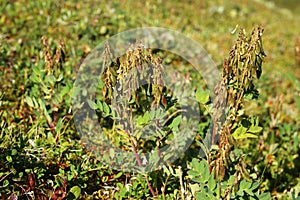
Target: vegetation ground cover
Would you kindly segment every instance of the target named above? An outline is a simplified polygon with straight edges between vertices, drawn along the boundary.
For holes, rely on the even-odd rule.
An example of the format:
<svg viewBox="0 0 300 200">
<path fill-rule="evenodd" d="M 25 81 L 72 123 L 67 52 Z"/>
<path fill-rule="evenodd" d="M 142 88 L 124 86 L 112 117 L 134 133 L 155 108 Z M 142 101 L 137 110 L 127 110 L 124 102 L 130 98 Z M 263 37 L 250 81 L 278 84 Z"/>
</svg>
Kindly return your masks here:
<svg viewBox="0 0 300 200">
<path fill-rule="evenodd" d="M 74 125 L 71 104 L 71 96 L 77 71 L 84 59 L 99 43 L 120 32 L 133 28 L 154 26 L 168 28 L 179 31 L 202 44 L 221 70 L 221 68 L 239 34 L 231 33 L 239 23 L 248 33 L 257 25 L 264 27 L 263 40 L 264 50 L 266 54 L 260 79 L 254 83 L 260 95 L 257 100 L 246 102 L 244 106 L 245 115 L 257 117 L 259 127 L 263 127 L 257 138 L 237 139 L 235 153 L 240 156 L 250 177 L 238 177 L 238 184 L 234 184 L 234 168 L 228 170 L 228 177 L 218 181 L 214 179 L 205 159 L 190 152 L 180 162 L 146 175 L 159 199 L 199 198 L 197 199 L 225 197 L 228 188 L 237 187 L 230 198 L 250 199 L 259 197 L 268 199 L 268 191 L 273 199 L 299 199 L 300 194 L 299 157 L 300 85 L 299 81 L 300 63 L 300 32 L 298 8 L 294 5 L 292 10 L 280 8 L 280 1 L 276 4 L 264 1 L 204 1 L 184 3 L 179 1 L 148 1 L 144 2 L 128 1 L 75 2 L 71 1 L 5 1 L 0 3 L 1 14 L 0 19 L 0 83 L 1 87 L 0 100 L 0 153 L 0 194 L 3 199 L 15 196 L 26 199 L 50 199 L 70 198 L 91 199 L 142 199 L 153 198 L 144 175 L 115 171 L 97 160 L 82 144 Z M 167 63 L 177 63 L 183 74 L 187 72 L 188 64 L 180 61 L 175 55 L 169 55 L 163 60 Z M 191 74 L 195 81 L 199 78 L 197 74 Z M 199 173 L 208 174 L 201 177 Z M 238 164 L 239 160 L 231 159 Z"/>
</svg>

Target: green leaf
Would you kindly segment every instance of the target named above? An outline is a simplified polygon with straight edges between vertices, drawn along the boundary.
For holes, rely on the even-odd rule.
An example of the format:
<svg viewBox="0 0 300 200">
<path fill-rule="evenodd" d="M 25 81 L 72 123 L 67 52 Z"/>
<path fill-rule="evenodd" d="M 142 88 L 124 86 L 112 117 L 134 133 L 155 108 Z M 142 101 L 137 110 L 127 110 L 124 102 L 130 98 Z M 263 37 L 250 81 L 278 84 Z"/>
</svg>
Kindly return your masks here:
<svg viewBox="0 0 300 200">
<path fill-rule="evenodd" d="M 182 117 L 180 116 L 178 116 L 171 122 L 175 125 L 173 126 L 178 126 L 180 124 L 181 120 Z"/>
<path fill-rule="evenodd" d="M 194 170 L 190 170 L 186 173 L 189 175 L 194 176 L 199 176 L 201 173 L 198 171 Z"/>
<path fill-rule="evenodd" d="M 8 162 L 12 162 L 13 161 L 11 156 L 7 155 L 6 158 L 6 159 Z"/>
<path fill-rule="evenodd" d="M 37 75 L 33 74 L 28 78 L 33 82 L 35 83 L 39 83 L 40 81 L 40 79 Z"/>
<path fill-rule="evenodd" d="M 99 81 L 98 86 L 101 88 L 103 88 L 105 84 L 104 83 L 100 78 Z"/>
<path fill-rule="evenodd" d="M 194 194 L 200 190 L 199 184 L 189 184 L 189 188 L 190 188 L 193 195 L 194 196 L 196 195 Z"/>
<path fill-rule="evenodd" d="M 201 176 L 201 180 L 204 182 L 208 181 L 210 175 L 209 168 L 209 167 L 206 160 L 202 160 L 200 163 L 200 170 Z"/>
<path fill-rule="evenodd" d="M 271 196 L 269 192 L 268 193 L 264 193 L 259 195 L 258 198 L 260 200 L 270 200 L 271 198 Z"/>
<path fill-rule="evenodd" d="M 253 118 L 249 121 L 251 121 L 251 126 L 247 132 L 252 133 L 258 133 L 262 131 L 263 129 L 263 128 L 259 126 L 259 121 L 258 116 L 257 118 Z"/>
<path fill-rule="evenodd" d="M 178 131 L 179 130 L 178 127 L 181 121 L 181 117 L 182 119 L 181 115 L 179 116 L 177 116 L 172 122 L 169 126 L 173 131 Z"/>
<path fill-rule="evenodd" d="M 139 125 L 143 125 L 148 123 L 150 119 L 150 116 L 148 111 L 146 111 L 143 116 L 138 118 L 137 123 Z"/>
<path fill-rule="evenodd" d="M 192 164 L 192 166 L 196 171 L 200 172 L 201 168 L 199 160 L 197 158 L 193 158 L 192 161 L 191 166 Z"/>
<path fill-rule="evenodd" d="M 199 87 L 196 92 L 196 100 L 202 104 L 206 104 L 209 100 L 209 92 L 208 90 L 204 90 L 200 87 Z"/>
<path fill-rule="evenodd" d="M 9 185 L 9 181 L 8 180 L 4 180 L 3 183 L 3 187 L 7 187 Z"/>
<path fill-rule="evenodd" d="M 246 194 L 247 193 L 251 196 L 255 195 L 254 194 L 251 189 L 245 189 Z"/>
<path fill-rule="evenodd" d="M 51 75 L 46 76 L 45 81 L 51 85 L 55 85 L 53 84 L 57 81 L 56 80 L 55 76 L 51 74 Z"/>
<path fill-rule="evenodd" d="M 97 104 L 94 102 L 88 99 L 87 102 L 90 108 L 94 110 L 97 108 Z"/>
<path fill-rule="evenodd" d="M 239 139 L 243 138 L 243 135 L 245 135 L 247 131 L 247 128 L 246 128 L 242 126 L 239 127 L 234 131 L 232 135 L 235 139 Z"/>
<path fill-rule="evenodd" d="M 256 126 L 253 127 L 252 125 L 249 130 L 248 131 L 248 132 L 253 133 L 259 133 L 264 129 L 262 127 Z"/>
<path fill-rule="evenodd" d="M 67 94 L 73 95 L 72 94 L 72 93 L 74 90 L 69 88 L 71 87 L 67 85 L 63 87 L 60 91 L 60 95 L 63 97 Z"/>
<path fill-rule="evenodd" d="M 26 103 L 31 107 L 35 107 L 34 106 L 32 99 L 28 96 L 26 96 L 25 99 Z"/>
<path fill-rule="evenodd" d="M 221 194 L 220 188 L 220 184 L 217 184 L 217 186 L 215 190 L 216 194 L 216 198 L 217 196 L 219 198 Z"/>
<path fill-rule="evenodd" d="M 208 180 L 208 187 L 210 190 L 214 190 L 216 186 L 216 182 L 213 176 L 214 175 L 210 175 L 209 179 Z"/>
<path fill-rule="evenodd" d="M 59 74 L 59 76 L 56 81 L 59 82 L 63 79 L 63 74 Z"/>
<path fill-rule="evenodd" d="M 157 110 L 156 115 L 156 119 L 164 119 L 162 118 L 166 117 L 166 113 L 160 110 Z"/>
<path fill-rule="evenodd" d="M 43 69 L 45 64 L 44 60 L 40 60 L 38 64 L 38 68 L 41 69 Z"/>
<path fill-rule="evenodd" d="M 101 101 L 97 100 L 97 108 L 101 111 L 103 111 L 103 106 Z"/>
<path fill-rule="evenodd" d="M 50 144 L 55 144 L 56 143 L 55 138 L 54 138 L 52 133 L 50 132 L 48 132 L 47 137 L 47 143 Z"/>
<path fill-rule="evenodd" d="M 258 136 L 250 133 L 247 133 L 242 137 L 238 139 L 251 138 L 258 138 Z"/>
<path fill-rule="evenodd" d="M 198 178 L 192 178 L 191 180 L 194 182 L 198 183 L 202 183 L 202 180 L 201 179 L 197 177 Z"/>
<path fill-rule="evenodd" d="M 74 199 L 78 199 L 81 193 L 81 188 L 78 186 L 73 186 L 70 190 L 67 196 L 67 199 L 69 200 Z"/>
<path fill-rule="evenodd" d="M 38 99 L 39 108 L 43 111 L 44 115 L 46 118 L 48 122 L 52 122 L 52 119 L 49 114 L 46 107 L 45 102 L 44 100 L 40 99 Z"/>
<path fill-rule="evenodd" d="M 56 124 L 55 128 L 56 132 L 59 132 L 61 129 L 63 124 L 62 121 L 63 123 L 63 118 L 60 118 Z"/>
<path fill-rule="evenodd" d="M 39 108 L 40 106 L 36 99 L 37 98 L 32 98 L 33 103 L 33 107 Z"/>
<path fill-rule="evenodd" d="M 149 113 L 150 120 L 156 119 L 155 118 L 155 110 L 151 110 Z"/>
<path fill-rule="evenodd" d="M 243 180 L 241 181 L 239 187 L 240 185 L 240 189 L 249 189 L 251 187 L 251 183 L 246 181 L 247 180 Z"/>
<path fill-rule="evenodd" d="M 169 168 L 165 165 L 163 165 L 163 170 L 165 174 L 166 172 L 167 176 L 173 175 L 174 173 L 174 171 L 172 167 L 170 165 Z"/>
<path fill-rule="evenodd" d="M 114 176 L 114 179 L 116 179 L 122 176 L 123 172 L 120 172 Z"/>
<path fill-rule="evenodd" d="M 35 75 L 40 75 L 40 69 L 36 66 L 32 66 L 32 69 Z"/>
<path fill-rule="evenodd" d="M 103 102 L 103 109 L 105 116 L 108 116 L 110 113 L 110 109 L 108 105 L 107 106 L 106 102 Z"/>
<path fill-rule="evenodd" d="M 244 196 L 244 192 L 241 188 L 237 193 L 238 196 Z"/>
<path fill-rule="evenodd" d="M 22 178 L 24 174 L 23 172 L 19 172 L 18 176 L 19 174 L 19 176 L 17 177 Z"/>
<path fill-rule="evenodd" d="M 232 135 L 235 138 L 233 139 L 238 139 L 253 138 L 257 138 L 258 136 L 251 133 L 248 133 L 248 131 L 246 127 L 241 126 L 237 128 Z"/>
<path fill-rule="evenodd" d="M 41 84 L 41 88 L 44 93 L 46 94 L 50 94 L 51 90 L 49 89 L 48 88 L 48 87 L 43 84 Z"/>
<path fill-rule="evenodd" d="M 52 98 L 54 105 L 59 105 L 62 101 L 63 100 L 60 94 L 54 94 L 53 98 Z"/>
<path fill-rule="evenodd" d="M 259 187 L 260 183 L 258 182 L 254 182 L 251 187 L 251 190 L 254 190 Z"/>
<path fill-rule="evenodd" d="M 196 198 L 197 200 L 201 200 L 208 199 L 207 194 L 206 193 L 202 191 L 203 192 L 196 192 Z"/>
<path fill-rule="evenodd" d="M 13 155 L 13 156 L 17 154 L 17 150 L 16 149 L 12 149 L 11 155 Z"/>
</svg>

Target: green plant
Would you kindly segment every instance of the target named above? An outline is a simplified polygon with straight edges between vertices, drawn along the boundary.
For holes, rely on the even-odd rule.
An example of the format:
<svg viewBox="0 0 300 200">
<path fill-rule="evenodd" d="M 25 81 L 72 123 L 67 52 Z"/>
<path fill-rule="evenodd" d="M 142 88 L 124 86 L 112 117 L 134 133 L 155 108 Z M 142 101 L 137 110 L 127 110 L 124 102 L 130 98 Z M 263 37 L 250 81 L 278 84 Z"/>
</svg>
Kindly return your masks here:
<svg viewBox="0 0 300 200">
<path fill-rule="evenodd" d="M 101 157 L 106 161 L 125 169 L 127 167 L 124 164 L 128 163 L 138 171 L 143 173 L 157 169 L 161 161 L 171 155 L 161 153 L 161 147 L 168 146 L 167 141 L 172 141 L 173 134 L 178 132 L 178 127 L 182 120 L 180 114 L 183 110 L 179 108 L 178 103 L 172 98 L 171 91 L 164 87 L 162 60 L 148 49 L 143 48 L 142 44 L 137 43 L 130 48 L 123 57 L 112 60 L 113 54 L 108 44 L 105 45 L 105 50 L 103 56 L 103 73 L 99 82 L 99 90 L 94 101 L 88 100 L 89 107 L 97 112 L 100 124 L 103 128 L 104 139 L 95 138 L 96 143 L 89 144 L 89 147 L 96 152 L 101 152 Z M 132 152 L 132 154 L 126 154 L 126 163 L 124 163 L 124 156 L 114 152 L 114 148 L 111 148 L 110 144 L 127 152 Z M 145 175 L 146 182 L 153 197 L 158 195 L 152 186 L 146 174 Z M 153 152 L 148 158 L 144 154 L 151 151 Z M 147 134 L 145 138 L 145 130 L 147 130 Z M 145 169 L 149 161 L 150 164 Z M 101 148 L 99 151 L 99 143 Z"/>
<path fill-rule="evenodd" d="M 194 196 L 199 199 L 204 198 L 229 198 L 264 198 L 268 199 L 270 195 L 257 193 L 254 195 L 253 190 L 258 188 L 260 182 L 253 182 L 251 178 L 244 162 L 244 155 L 239 149 L 237 145 L 237 140 L 248 138 L 258 138 L 256 134 L 262 131 L 257 118 L 249 117 L 244 114 L 243 106 L 245 100 L 257 98 L 259 92 L 255 89 L 254 80 L 260 78 L 262 71 L 262 62 L 265 55 L 262 45 L 261 39 L 263 30 L 260 26 L 253 29 L 251 36 L 246 36 L 244 28 L 240 30 L 238 38 L 229 54 L 229 58 L 224 60 L 223 69 L 223 78 L 215 90 L 216 98 L 211 107 L 206 107 L 211 110 L 214 122 L 212 133 L 212 141 L 219 130 L 218 146 L 215 155 L 211 153 L 204 143 L 201 146 L 205 149 L 208 163 L 202 160 L 199 164 L 197 160 L 193 160 L 191 169 L 188 173 L 197 184 L 191 185 L 193 190 L 192 192 Z M 224 114 L 220 111 L 220 107 L 226 109 L 227 115 L 223 124 L 219 124 Z M 205 104 L 206 100 L 201 102 Z"/>
<path fill-rule="evenodd" d="M 190 191 L 196 199 L 254 199 L 266 199 L 264 200 L 270 199 L 270 193 L 261 193 L 258 189 L 261 182 L 255 182 L 251 181 L 249 182 L 244 179 L 239 182 L 237 173 L 230 175 L 227 180 L 219 181 L 215 179 L 215 171 L 210 171 L 210 167 L 207 162 L 207 161 L 203 159 L 199 162 L 199 159 L 193 159 L 191 163 L 191 170 L 188 171 L 188 177 L 191 181 L 189 184 Z"/>
</svg>

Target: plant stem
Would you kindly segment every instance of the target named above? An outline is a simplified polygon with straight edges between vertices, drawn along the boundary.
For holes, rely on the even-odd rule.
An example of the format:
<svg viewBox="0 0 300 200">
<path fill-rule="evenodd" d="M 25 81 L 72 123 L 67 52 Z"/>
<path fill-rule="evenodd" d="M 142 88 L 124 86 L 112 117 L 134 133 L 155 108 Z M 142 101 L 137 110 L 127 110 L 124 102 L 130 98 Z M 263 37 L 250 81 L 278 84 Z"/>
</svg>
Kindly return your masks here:
<svg viewBox="0 0 300 200">
<path fill-rule="evenodd" d="M 130 138 L 133 149 L 134 154 L 136 159 L 139 166 L 142 167 L 142 164 L 141 159 L 137 151 L 136 145 L 132 139 L 131 140 Z M 149 189 L 153 197 L 157 197 L 157 195 L 156 195 L 152 185 L 151 184 L 147 176 L 147 174 L 144 175 Z"/>
</svg>

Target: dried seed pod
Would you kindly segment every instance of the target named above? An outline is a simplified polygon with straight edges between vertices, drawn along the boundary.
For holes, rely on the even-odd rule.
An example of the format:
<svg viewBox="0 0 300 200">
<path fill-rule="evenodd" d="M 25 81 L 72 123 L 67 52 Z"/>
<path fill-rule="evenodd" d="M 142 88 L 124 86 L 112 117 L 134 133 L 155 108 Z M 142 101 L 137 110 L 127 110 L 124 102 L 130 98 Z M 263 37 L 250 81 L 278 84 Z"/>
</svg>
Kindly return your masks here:
<svg viewBox="0 0 300 200">
<path fill-rule="evenodd" d="M 266 55 L 263 49 L 262 38 L 263 28 L 258 26 L 253 29 L 251 36 L 246 36 L 245 29 L 240 29 L 240 31 L 237 40 L 230 51 L 228 58 L 224 60 L 223 69 L 223 79 L 216 88 L 216 96 L 214 104 L 214 109 L 217 111 L 212 114 L 215 122 L 219 121 L 221 117 L 219 110 L 219 106 L 225 103 L 227 105 L 228 115 L 219 132 L 219 149 L 217 155 L 217 161 L 215 162 L 216 168 L 216 172 L 221 180 L 224 176 L 225 170 L 230 164 L 230 159 L 229 155 L 235 142 L 234 138 L 231 134 L 236 128 L 236 122 L 240 121 L 240 112 L 243 108 L 243 101 L 246 94 L 251 94 L 255 96 L 257 92 L 254 87 L 254 80 L 260 78 L 262 71 L 262 66 L 263 60 Z M 246 173 L 243 169 L 239 172 L 245 175 Z M 220 92 L 221 88 L 225 88 L 225 92 Z"/>
</svg>

